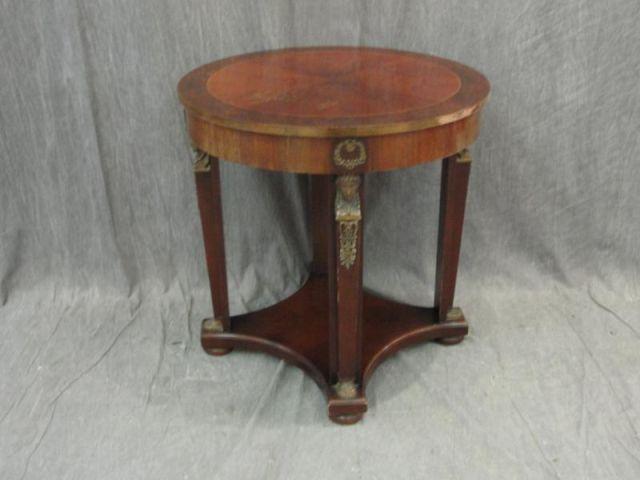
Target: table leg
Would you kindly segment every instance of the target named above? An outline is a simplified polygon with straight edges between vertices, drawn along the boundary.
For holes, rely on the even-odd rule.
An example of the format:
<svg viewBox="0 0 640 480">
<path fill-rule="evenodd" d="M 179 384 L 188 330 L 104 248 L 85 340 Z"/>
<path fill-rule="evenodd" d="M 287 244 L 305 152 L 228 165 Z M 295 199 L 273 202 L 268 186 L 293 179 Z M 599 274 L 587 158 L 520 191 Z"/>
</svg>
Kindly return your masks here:
<svg viewBox="0 0 640 480">
<path fill-rule="evenodd" d="M 351 424 L 360 420 L 367 409 L 365 387 L 373 372 L 382 361 L 407 346 L 427 341 L 458 342 L 468 333 L 468 327 L 460 311 L 452 308 L 469 166 L 465 154 L 444 160 L 435 309 L 411 306 L 363 292 L 363 176 L 346 174 L 339 176 L 313 177 L 312 226 L 314 237 L 316 268 L 307 282 L 299 291 L 275 305 L 229 318 L 228 306 L 218 159 L 200 153 L 196 164 L 196 181 L 215 318 L 204 321 L 200 340 L 206 353 L 221 355 L 235 348 L 261 351 L 281 358 L 305 370 L 327 395 L 329 418 L 338 424 Z M 324 263 L 326 275 L 321 270 Z"/>
<path fill-rule="evenodd" d="M 229 316 L 228 295 L 223 228 L 223 220 L 219 166 L 219 159 L 198 150 L 194 167 L 198 203 L 203 233 L 204 243 L 214 317 L 205 320 L 202 325 L 203 332 L 216 333 L 230 331 L 231 327 Z M 208 353 L 215 355 L 224 355 L 232 349 L 208 348 Z"/>
<path fill-rule="evenodd" d="M 329 416 L 333 421 L 344 424 L 355 423 L 361 418 L 367 407 L 362 384 L 362 312 L 363 230 L 362 226 L 363 180 L 362 175 L 341 175 L 335 181 L 334 208 L 335 220 L 332 230 L 333 245 L 329 249 L 330 279 L 330 382 L 332 386 L 329 396 Z"/>
<path fill-rule="evenodd" d="M 310 217 L 313 252 L 313 258 L 311 268 L 311 274 L 322 275 L 328 274 L 329 223 L 333 222 L 332 215 L 332 207 L 333 201 L 330 195 L 332 176 L 326 175 L 309 175 L 310 181 Z"/>
<path fill-rule="evenodd" d="M 438 239 L 438 248 L 436 268 L 435 303 L 439 322 L 443 323 L 452 322 L 461 322 L 465 320 L 461 310 L 453 307 L 454 293 L 455 291 L 466 199 L 471 160 L 469 152 L 465 150 L 455 155 L 444 159 L 442 163 L 439 228 Z M 455 344 L 460 342 L 464 337 L 441 338 L 440 342 L 446 344 Z"/>
</svg>

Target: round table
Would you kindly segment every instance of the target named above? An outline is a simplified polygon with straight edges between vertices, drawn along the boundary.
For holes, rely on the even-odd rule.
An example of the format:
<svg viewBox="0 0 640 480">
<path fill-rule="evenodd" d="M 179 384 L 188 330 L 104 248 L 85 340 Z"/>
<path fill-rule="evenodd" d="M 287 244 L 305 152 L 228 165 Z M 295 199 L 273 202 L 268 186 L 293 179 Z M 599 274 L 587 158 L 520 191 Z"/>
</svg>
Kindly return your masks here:
<svg viewBox="0 0 640 480">
<path fill-rule="evenodd" d="M 214 314 L 202 323 L 201 340 L 205 352 L 219 356 L 237 348 L 258 350 L 280 357 L 308 372 L 327 396 L 329 418 L 344 425 L 359 421 L 366 410 L 365 386 L 379 362 L 405 346 L 433 339 L 445 344 L 459 343 L 469 330 L 461 310 L 453 304 L 471 157 L 466 149 L 478 136 L 480 112 L 489 95 L 489 83 L 481 73 L 459 63 L 423 54 L 385 49 L 350 47 L 315 47 L 258 52 L 220 60 L 195 69 L 180 80 L 178 92 L 186 113 L 189 134 L 196 153 L 194 168 Z M 309 280 L 294 295 L 266 309 L 235 316 L 229 314 L 219 167 L 218 158 L 257 168 L 310 175 L 312 196 L 310 219 L 314 254 Z M 362 289 L 363 247 L 363 174 L 403 168 L 441 159 L 442 167 L 437 261 L 434 307 L 406 305 L 366 292 Z"/>
</svg>

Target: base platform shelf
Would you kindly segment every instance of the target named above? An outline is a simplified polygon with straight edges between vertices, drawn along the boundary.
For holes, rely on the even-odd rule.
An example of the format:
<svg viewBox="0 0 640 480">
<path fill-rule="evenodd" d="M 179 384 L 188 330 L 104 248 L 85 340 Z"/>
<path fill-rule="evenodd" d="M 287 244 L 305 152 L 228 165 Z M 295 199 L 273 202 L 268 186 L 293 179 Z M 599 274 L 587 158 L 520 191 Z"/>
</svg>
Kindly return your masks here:
<svg viewBox="0 0 640 480">
<path fill-rule="evenodd" d="M 312 377 L 327 397 L 329 417 L 336 423 L 351 424 L 360 420 L 367 409 L 365 388 L 375 369 L 384 359 L 407 346 L 422 342 L 435 340 L 447 345 L 459 343 L 469 331 L 463 315 L 459 315 L 454 322 L 438 323 L 436 310 L 432 308 L 410 306 L 382 298 L 365 292 L 363 298 L 361 385 L 336 386 L 330 374 L 331 349 L 329 320 L 328 283 L 325 276 L 314 275 L 296 293 L 277 304 L 258 311 L 231 317 L 232 332 L 221 332 L 208 329 L 205 320 L 201 334 L 201 340 L 204 350 L 213 355 L 225 354 L 235 348 L 260 351 L 273 355 L 301 368 Z"/>
</svg>

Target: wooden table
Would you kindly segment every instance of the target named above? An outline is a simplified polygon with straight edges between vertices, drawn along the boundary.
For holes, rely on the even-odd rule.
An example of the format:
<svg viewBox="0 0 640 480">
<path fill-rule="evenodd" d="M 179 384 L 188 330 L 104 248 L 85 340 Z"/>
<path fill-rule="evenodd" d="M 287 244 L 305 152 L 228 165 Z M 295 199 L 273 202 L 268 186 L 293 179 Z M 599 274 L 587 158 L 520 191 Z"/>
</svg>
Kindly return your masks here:
<svg viewBox="0 0 640 480">
<path fill-rule="evenodd" d="M 197 68 L 179 81 L 179 97 L 185 108 L 189 134 L 197 153 L 194 167 L 212 300 L 215 316 L 202 322 L 201 340 L 204 350 L 213 355 L 222 355 L 236 348 L 259 350 L 284 359 L 308 372 L 327 396 L 329 417 L 337 423 L 356 423 L 367 409 L 365 386 L 380 362 L 407 345 L 434 339 L 445 344 L 458 344 L 469 331 L 463 313 L 453 303 L 471 158 L 466 149 L 478 136 L 480 110 L 488 97 L 489 83 L 482 74 L 462 64 L 422 54 L 374 48 L 323 47 L 260 52 L 228 58 Z M 218 158 L 258 168 L 309 175 L 312 189 L 311 224 L 314 254 L 309 280 L 297 293 L 277 304 L 262 310 L 235 316 L 229 314 Z M 434 306 L 430 308 L 401 304 L 362 290 L 363 253 L 364 174 L 408 167 L 442 158 L 439 232 Z"/>
</svg>

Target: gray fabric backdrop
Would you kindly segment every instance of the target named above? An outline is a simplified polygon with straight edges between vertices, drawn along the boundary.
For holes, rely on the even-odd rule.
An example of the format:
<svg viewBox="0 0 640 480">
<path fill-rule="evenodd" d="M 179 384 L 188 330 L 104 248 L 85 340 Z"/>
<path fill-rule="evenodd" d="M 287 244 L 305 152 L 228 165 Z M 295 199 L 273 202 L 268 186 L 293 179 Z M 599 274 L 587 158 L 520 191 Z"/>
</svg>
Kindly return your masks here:
<svg viewBox="0 0 640 480">
<path fill-rule="evenodd" d="M 636 0 L 389 1 L 109 0 L 0 0 L 0 479 L 265 478 L 553 478 L 640 479 L 640 140 L 640 3 Z M 201 352 L 197 334 L 200 320 L 211 312 L 187 138 L 175 89 L 180 76 L 204 62 L 247 51 L 316 44 L 340 44 L 394 47 L 446 56 L 481 69 L 492 82 L 492 97 L 485 111 L 481 137 L 475 146 L 457 299 L 473 325 L 469 338 L 456 348 L 429 345 L 404 351 L 380 367 L 369 388 L 370 411 L 360 426 L 336 427 L 326 419 L 323 398 L 311 380 L 297 370 L 263 354 L 237 353 L 215 360 Z M 293 292 L 305 278 L 311 253 L 305 224 L 305 179 L 224 164 L 222 174 L 232 312 L 263 307 Z M 365 284 L 368 288 L 414 304 L 430 304 L 432 296 L 439 166 L 435 164 L 369 177 L 367 187 Z"/>
</svg>

